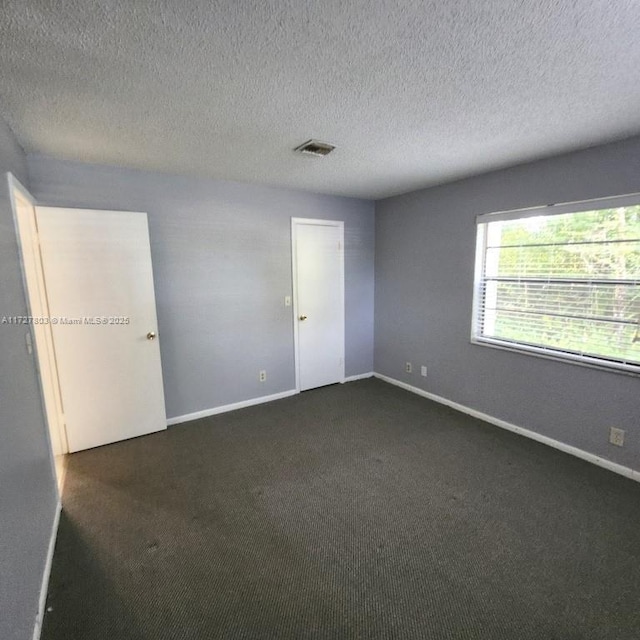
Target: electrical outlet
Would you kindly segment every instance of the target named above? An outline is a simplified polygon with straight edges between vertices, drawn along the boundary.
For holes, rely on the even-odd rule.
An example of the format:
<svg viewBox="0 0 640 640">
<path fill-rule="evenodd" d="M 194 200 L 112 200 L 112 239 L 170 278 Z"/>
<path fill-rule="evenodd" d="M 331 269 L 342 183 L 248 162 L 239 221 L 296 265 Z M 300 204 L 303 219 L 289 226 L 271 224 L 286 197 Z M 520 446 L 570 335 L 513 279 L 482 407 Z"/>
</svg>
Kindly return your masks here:
<svg viewBox="0 0 640 640">
<path fill-rule="evenodd" d="M 427 377 L 427 367 L 423 365 L 422 367 L 421 365 L 421 376 L 426 377 Z"/>
<path fill-rule="evenodd" d="M 406 372 L 408 373 L 412 373 L 412 363 L 410 362 L 406 362 L 405 369 Z"/>
<path fill-rule="evenodd" d="M 266 370 L 261 370 L 259 373 L 259 381 L 261 382 L 265 382 L 267 378 L 267 374 Z"/>
<path fill-rule="evenodd" d="M 622 447 L 624 445 L 624 441 L 625 431 L 619 428 L 611 427 L 610 430 L 609 442 L 614 445 Z"/>
</svg>

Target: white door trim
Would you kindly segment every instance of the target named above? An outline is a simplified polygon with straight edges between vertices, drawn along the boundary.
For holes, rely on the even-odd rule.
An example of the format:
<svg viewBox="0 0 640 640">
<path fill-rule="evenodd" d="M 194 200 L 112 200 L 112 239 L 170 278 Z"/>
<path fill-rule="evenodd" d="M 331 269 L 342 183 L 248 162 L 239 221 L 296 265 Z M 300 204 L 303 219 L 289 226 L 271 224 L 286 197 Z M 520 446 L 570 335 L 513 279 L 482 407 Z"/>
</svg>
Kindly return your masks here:
<svg viewBox="0 0 640 640">
<path fill-rule="evenodd" d="M 298 325 L 298 295 L 297 272 L 297 225 L 328 226 L 337 227 L 340 231 L 341 252 L 340 267 L 340 298 L 342 306 L 341 312 L 342 322 L 342 365 L 340 382 L 345 382 L 345 280 L 344 257 L 344 222 L 336 220 L 316 219 L 291 217 L 292 259 L 293 311 L 294 345 L 295 387 L 298 394 L 301 390 L 300 379 L 299 334 Z"/>
<path fill-rule="evenodd" d="M 47 324 L 36 325 L 26 324 L 25 328 L 31 337 L 43 412 L 47 427 L 47 437 L 52 467 L 60 493 L 64 480 L 65 468 L 65 454 L 69 452 L 64 422 L 62 402 L 51 326 Z M 37 232 L 37 222 L 35 214 L 36 201 L 13 174 L 7 172 L 7 181 L 15 228 L 21 266 L 22 277 L 28 316 L 35 318 L 49 318 L 49 311 Z M 29 219 L 21 213 L 18 204 L 18 197 L 23 199 L 32 207 Z M 45 394 L 45 387 L 49 390 Z"/>
</svg>

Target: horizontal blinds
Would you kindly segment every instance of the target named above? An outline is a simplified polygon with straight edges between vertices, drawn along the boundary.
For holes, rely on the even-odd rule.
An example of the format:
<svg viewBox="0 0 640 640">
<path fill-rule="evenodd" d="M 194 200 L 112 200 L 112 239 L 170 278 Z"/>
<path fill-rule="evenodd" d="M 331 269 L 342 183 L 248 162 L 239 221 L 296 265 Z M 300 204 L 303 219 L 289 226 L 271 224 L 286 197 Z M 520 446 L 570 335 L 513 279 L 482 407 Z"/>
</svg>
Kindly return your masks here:
<svg viewBox="0 0 640 640">
<path fill-rule="evenodd" d="M 640 204 L 568 213 L 546 218 L 484 219 L 491 221 L 482 223 L 483 233 L 481 274 L 477 292 L 476 337 L 563 354 L 635 366 L 640 364 Z"/>
</svg>

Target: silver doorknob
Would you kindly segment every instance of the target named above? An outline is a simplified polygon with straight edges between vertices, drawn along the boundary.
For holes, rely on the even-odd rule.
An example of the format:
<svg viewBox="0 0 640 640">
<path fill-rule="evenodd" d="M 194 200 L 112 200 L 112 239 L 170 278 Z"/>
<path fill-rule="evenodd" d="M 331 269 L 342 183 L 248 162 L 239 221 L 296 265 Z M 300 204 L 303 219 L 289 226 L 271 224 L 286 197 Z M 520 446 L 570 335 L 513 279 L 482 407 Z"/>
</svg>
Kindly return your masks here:
<svg viewBox="0 0 640 640">
<path fill-rule="evenodd" d="M 299 318 L 300 321 L 303 321 L 307 319 L 307 316 L 305 315 L 300 315 Z"/>
<path fill-rule="evenodd" d="M 146 336 L 148 340 L 154 340 L 156 337 L 156 333 L 153 331 L 149 331 Z"/>
</svg>

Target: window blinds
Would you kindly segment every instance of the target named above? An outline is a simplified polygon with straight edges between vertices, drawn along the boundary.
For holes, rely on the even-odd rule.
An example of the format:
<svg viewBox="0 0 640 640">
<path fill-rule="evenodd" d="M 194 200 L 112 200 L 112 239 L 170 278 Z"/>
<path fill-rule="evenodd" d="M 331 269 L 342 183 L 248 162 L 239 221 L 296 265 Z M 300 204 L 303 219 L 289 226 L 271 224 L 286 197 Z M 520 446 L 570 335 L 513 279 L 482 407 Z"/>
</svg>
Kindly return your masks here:
<svg viewBox="0 0 640 640">
<path fill-rule="evenodd" d="M 601 365 L 640 371 L 640 203 L 640 197 L 614 201 L 590 203 L 590 211 L 582 202 L 577 211 L 567 211 L 570 205 L 478 217 L 478 246 L 474 329 L 473 339 Z"/>
</svg>

